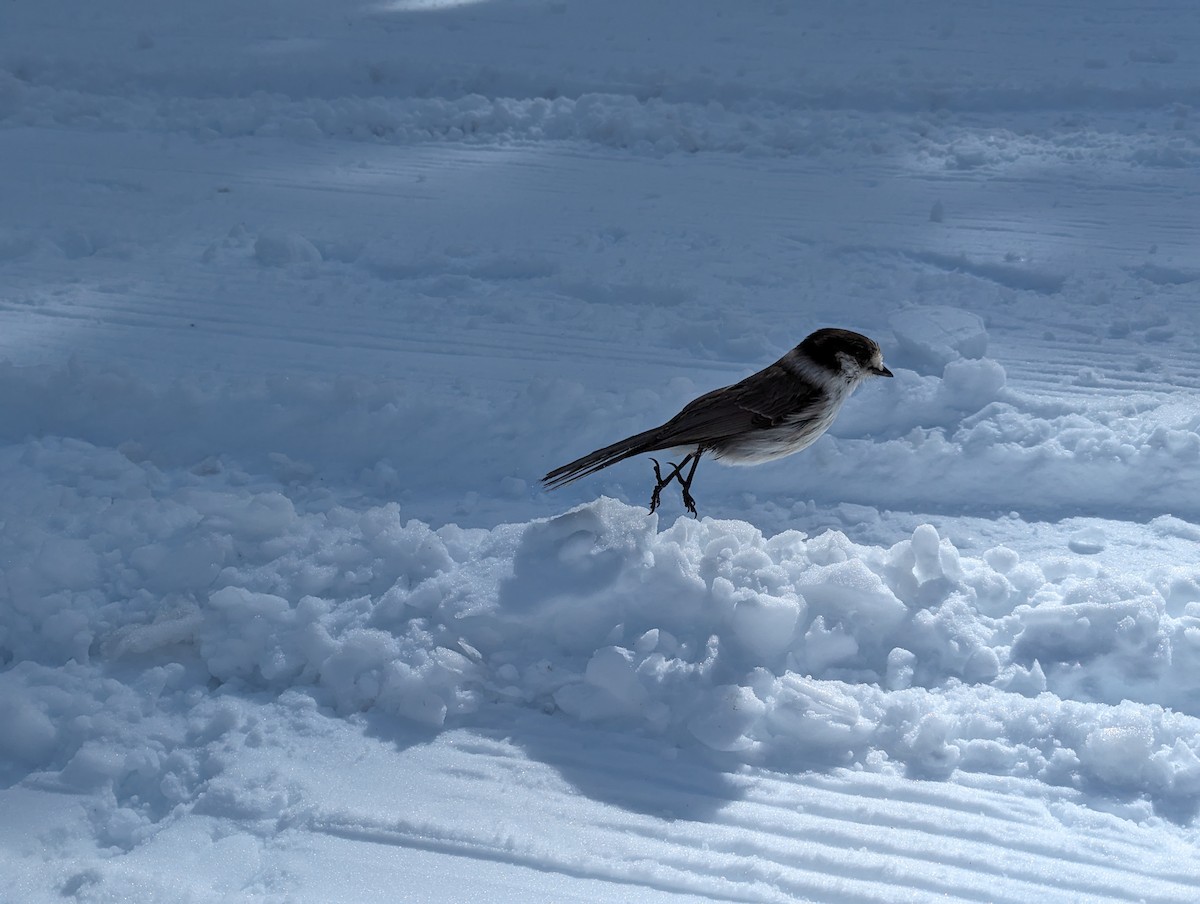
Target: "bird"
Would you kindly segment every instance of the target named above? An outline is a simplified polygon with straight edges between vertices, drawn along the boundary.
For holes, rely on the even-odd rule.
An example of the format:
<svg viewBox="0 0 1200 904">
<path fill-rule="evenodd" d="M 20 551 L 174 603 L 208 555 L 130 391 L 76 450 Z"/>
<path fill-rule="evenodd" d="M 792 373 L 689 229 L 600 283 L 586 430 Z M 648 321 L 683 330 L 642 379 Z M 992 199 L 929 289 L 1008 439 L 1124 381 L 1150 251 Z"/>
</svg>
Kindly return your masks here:
<svg viewBox="0 0 1200 904">
<path fill-rule="evenodd" d="M 874 376 L 893 377 L 893 373 L 885 366 L 880 345 L 866 336 L 846 329 L 824 328 L 814 331 L 774 363 L 736 383 L 700 395 L 663 424 L 594 451 L 547 473 L 541 480 L 547 489 L 557 489 L 628 458 L 650 452 L 679 449 L 680 462 L 667 461 L 671 469 L 664 478 L 659 461 L 653 458 L 655 482 L 650 501 L 651 514 L 659 507 L 662 492 L 674 479 L 680 486 L 686 511 L 698 518 L 696 503 L 690 491 L 700 457 L 707 454 L 717 461 L 734 465 L 752 465 L 784 457 L 809 447 L 830 427 L 844 402 L 861 383 Z"/>
</svg>

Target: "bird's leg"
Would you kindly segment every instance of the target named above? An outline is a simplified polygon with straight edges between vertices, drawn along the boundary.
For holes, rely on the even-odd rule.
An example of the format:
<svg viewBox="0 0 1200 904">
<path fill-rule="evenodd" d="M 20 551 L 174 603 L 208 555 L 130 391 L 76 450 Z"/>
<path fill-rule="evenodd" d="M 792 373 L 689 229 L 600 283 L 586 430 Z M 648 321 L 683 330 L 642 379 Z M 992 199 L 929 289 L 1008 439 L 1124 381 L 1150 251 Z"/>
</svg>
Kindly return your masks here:
<svg viewBox="0 0 1200 904">
<path fill-rule="evenodd" d="M 688 455 L 676 470 L 675 474 L 682 488 L 682 496 L 685 507 L 693 516 L 699 518 L 694 498 L 690 495 L 690 487 L 703 450 L 702 448 Z M 679 475 L 679 471 L 690 457 L 692 463 L 686 479 Z"/>
<path fill-rule="evenodd" d="M 650 507 L 651 514 L 656 510 L 660 503 L 661 490 L 673 480 L 678 480 L 682 483 L 681 471 L 691 456 L 689 455 L 679 464 L 667 462 L 673 469 L 665 478 L 662 476 L 658 460 L 652 457 L 651 460 L 654 464 L 654 471 L 656 479 L 656 484 L 652 492 Z"/>
<path fill-rule="evenodd" d="M 656 480 L 656 484 L 653 489 L 649 507 L 650 513 L 654 512 L 660 504 L 660 497 L 661 491 L 670 481 L 675 475 L 674 473 L 664 480 L 661 474 L 660 465 L 657 459 L 651 458 L 651 460 L 654 464 L 654 472 Z"/>
<path fill-rule="evenodd" d="M 691 458 L 691 453 L 680 463 L 670 462 L 667 463 L 674 469 L 667 476 L 663 482 L 664 486 L 669 483 L 672 479 L 682 481 L 681 472 Z"/>
<path fill-rule="evenodd" d="M 660 503 L 661 490 L 673 480 L 677 480 L 682 488 L 683 501 L 686 509 L 694 516 L 698 517 L 695 502 L 689 491 L 698 463 L 702 449 L 698 449 L 683 458 L 680 463 L 668 462 L 672 469 L 664 479 L 662 475 L 660 465 L 657 459 L 652 458 L 656 480 L 656 484 L 652 492 L 650 507 L 650 513 L 654 512 Z M 683 468 L 687 466 L 690 460 L 691 464 L 686 480 L 682 475 Z"/>
</svg>

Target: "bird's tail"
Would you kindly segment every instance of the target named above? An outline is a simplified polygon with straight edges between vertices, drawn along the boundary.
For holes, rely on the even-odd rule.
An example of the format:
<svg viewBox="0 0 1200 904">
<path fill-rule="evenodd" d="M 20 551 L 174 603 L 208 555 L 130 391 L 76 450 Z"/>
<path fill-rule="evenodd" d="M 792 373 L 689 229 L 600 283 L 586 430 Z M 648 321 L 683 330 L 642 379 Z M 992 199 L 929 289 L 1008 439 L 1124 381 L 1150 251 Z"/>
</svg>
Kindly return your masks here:
<svg viewBox="0 0 1200 904">
<path fill-rule="evenodd" d="M 551 471 L 542 478 L 543 484 L 549 489 L 555 489 L 621 461 L 639 454 L 664 448 L 655 441 L 661 429 L 655 428 L 639 434 L 634 435 L 602 448 Z"/>
</svg>

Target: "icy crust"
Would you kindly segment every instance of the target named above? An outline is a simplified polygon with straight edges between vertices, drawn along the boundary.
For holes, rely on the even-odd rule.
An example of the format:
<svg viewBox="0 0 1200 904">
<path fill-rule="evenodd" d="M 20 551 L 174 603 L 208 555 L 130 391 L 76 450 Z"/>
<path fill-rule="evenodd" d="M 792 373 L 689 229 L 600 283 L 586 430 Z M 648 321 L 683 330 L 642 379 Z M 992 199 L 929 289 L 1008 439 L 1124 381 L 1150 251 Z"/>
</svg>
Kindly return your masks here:
<svg viewBox="0 0 1200 904">
<path fill-rule="evenodd" d="M 732 759 L 790 769 L 852 765 L 938 779 L 960 772 L 1019 776 L 1169 807 L 1172 816 L 1191 819 L 1200 785 L 1200 564 L 1112 576 L 1081 556 L 1029 563 L 1004 546 L 968 558 L 927 523 L 890 548 L 856 545 L 839 533 L 766 535 L 743 521 L 682 518 L 664 530 L 642 510 L 605 498 L 549 519 L 476 531 L 404 520 L 398 505 L 298 509 L 285 495 L 235 472 L 207 475 L 164 471 L 76 441 L 45 440 L 1 451 L 7 509 L 25 514 L 0 523 L 5 606 L 0 609 L 0 764 L 9 779 L 42 770 L 44 781 L 82 787 L 123 782 L 156 787 L 160 806 L 184 800 L 213 764 L 171 752 L 220 736 L 228 708 L 210 689 L 307 697 L 341 715 L 371 710 L 440 729 L 494 706 L 534 707 L 573 719 L 611 723 Z M 186 712 L 190 728 L 151 731 L 152 745 L 130 726 Z"/>
<path fill-rule="evenodd" d="M 1108 100 L 1118 111 L 1131 104 L 1142 105 L 1155 126 L 1129 133 L 1122 120 L 1102 108 L 1091 111 L 1086 124 L 1063 130 L 1060 107 L 1089 106 L 1089 92 L 1057 91 L 1046 86 L 1018 91 L 984 91 L 971 95 L 970 103 L 994 108 L 996 125 L 981 134 L 944 121 L 941 113 L 924 113 L 927 99 L 889 96 L 887 90 L 857 98 L 837 93 L 832 98 L 764 100 L 762 92 L 741 96 L 708 88 L 672 98 L 657 97 L 652 84 L 634 94 L 584 89 L 572 96 L 495 96 L 496 84 L 479 83 L 477 93 L 454 93 L 449 97 L 391 97 L 357 93 L 326 99 L 257 92 L 248 97 L 173 97 L 161 102 L 26 84 L 0 69 L 0 127 L 58 127 L 181 132 L 206 140 L 258 136 L 296 140 L 335 139 L 398 146 L 435 142 L 483 146 L 573 142 L 635 154 L 728 153 L 770 157 L 846 155 L 848 147 L 867 155 L 883 149 L 910 157 L 925 170 L 1010 170 L 1032 157 L 1078 163 L 1080 159 L 1118 160 L 1130 168 L 1182 169 L 1200 163 L 1195 124 L 1175 111 L 1185 101 L 1169 87 L 1116 92 Z M 970 269 L 966 260 L 934 259 L 928 262 Z M 1046 122 L 1042 130 L 1029 129 L 1030 118 Z M 1022 288 L 1043 288 L 1036 279 Z"/>
</svg>

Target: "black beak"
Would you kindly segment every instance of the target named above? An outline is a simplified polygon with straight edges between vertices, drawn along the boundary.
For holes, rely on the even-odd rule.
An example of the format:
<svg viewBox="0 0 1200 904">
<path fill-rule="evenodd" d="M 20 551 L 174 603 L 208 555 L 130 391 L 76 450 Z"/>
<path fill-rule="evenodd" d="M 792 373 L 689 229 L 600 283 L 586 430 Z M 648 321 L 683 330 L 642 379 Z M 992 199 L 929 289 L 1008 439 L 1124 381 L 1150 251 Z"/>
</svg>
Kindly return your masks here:
<svg viewBox="0 0 1200 904">
<path fill-rule="evenodd" d="M 885 366 L 881 364 L 879 368 L 873 371 L 877 375 L 891 378 L 895 375 Z"/>
</svg>

